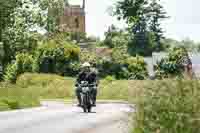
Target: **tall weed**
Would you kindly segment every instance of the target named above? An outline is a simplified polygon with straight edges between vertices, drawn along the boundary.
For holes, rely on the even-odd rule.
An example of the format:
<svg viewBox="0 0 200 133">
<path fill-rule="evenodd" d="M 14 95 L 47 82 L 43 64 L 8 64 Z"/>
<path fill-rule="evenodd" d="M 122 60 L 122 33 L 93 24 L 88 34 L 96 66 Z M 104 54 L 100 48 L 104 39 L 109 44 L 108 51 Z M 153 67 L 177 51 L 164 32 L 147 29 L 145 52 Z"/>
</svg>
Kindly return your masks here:
<svg viewBox="0 0 200 133">
<path fill-rule="evenodd" d="M 136 111 L 133 118 L 134 120 L 134 127 L 133 132 L 136 133 L 195 133 L 200 132 L 200 91 L 200 85 L 199 81 L 181 80 L 167 80 L 163 81 L 137 81 L 133 81 L 129 83 L 130 99 L 134 103 L 136 107 Z"/>
</svg>

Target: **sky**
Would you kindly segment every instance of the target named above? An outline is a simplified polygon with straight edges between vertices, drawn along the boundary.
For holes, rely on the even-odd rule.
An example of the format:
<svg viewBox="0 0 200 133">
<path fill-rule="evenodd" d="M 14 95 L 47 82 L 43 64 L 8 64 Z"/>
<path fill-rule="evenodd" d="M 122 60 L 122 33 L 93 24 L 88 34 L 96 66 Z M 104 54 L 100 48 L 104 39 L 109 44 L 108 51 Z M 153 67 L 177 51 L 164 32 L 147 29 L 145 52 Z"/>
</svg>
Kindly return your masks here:
<svg viewBox="0 0 200 133">
<path fill-rule="evenodd" d="M 185 38 L 189 38 L 197 42 L 197 41 L 200 42 L 200 9 L 199 4 L 200 6 L 200 0 L 161 0 L 164 7 L 166 11 L 168 16 L 170 16 L 170 18 L 162 22 L 162 26 L 165 32 L 166 37 L 177 39 L 177 40 L 181 40 Z M 103 38 L 105 32 L 112 23 L 120 28 L 122 28 L 126 27 L 126 25 L 123 21 L 119 21 L 114 17 L 110 16 L 108 12 L 108 8 L 112 6 L 118 0 L 86 0 L 86 31 L 88 35 L 96 36 L 102 38 Z M 82 0 L 69 0 L 70 4 L 82 4 Z"/>
</svg>

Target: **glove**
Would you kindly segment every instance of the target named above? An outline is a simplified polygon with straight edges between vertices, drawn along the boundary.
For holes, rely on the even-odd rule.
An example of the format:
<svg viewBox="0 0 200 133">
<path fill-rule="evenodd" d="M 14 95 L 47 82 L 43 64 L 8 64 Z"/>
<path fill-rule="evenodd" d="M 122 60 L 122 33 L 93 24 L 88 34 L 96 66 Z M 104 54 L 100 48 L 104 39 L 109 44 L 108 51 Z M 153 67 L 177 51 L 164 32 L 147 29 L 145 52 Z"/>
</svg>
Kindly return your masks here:
<svg viewBox="0 0 200 133">
<path fill-rule="evenodd" d="M 76 82 L 75 87 L 78 87 L 78 83 L 77 84 Z"/>
</svg>

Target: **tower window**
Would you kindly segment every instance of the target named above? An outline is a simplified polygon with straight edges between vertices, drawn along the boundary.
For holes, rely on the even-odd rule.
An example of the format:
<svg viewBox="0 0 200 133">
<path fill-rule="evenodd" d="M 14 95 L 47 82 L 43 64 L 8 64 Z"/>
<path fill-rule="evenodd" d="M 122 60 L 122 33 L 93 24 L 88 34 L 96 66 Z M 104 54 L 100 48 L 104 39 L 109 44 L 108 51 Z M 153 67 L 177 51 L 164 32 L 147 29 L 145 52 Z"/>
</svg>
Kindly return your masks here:
<svg viewBox="0 0 200 133">
<path fill-rule="evenodd" d="M 75 19 L 76 28 L 79 28 L 79 20 L 80 19 L 76 18 Z"/>
</svg>

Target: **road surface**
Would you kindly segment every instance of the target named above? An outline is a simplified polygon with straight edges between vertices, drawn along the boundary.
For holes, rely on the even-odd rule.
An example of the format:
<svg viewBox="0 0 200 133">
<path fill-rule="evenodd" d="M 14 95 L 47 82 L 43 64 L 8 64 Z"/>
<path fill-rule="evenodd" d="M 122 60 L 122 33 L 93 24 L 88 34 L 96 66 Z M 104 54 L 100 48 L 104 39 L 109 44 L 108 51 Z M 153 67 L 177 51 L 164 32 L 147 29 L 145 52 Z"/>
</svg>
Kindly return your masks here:
<svg viewBox="0 0 200 133">
<path fill-rule="evenodd" d="M 128 133 L 128 115 L 131 110 L 130 106 L 126 104 L 113 103 L 107 104 L 98 104 L 97 107 L 93 108 L 93 112 L 88 114 L 87 113 L 83 113 L 82 109 L 70 104 L 67 105 L 60 102 L 43 102 L 42 104 L 43 106 L 39 108 L 20 110 L 13 111 L 7 112 L 0 112 L 0 133 Z"/>
</svg>

